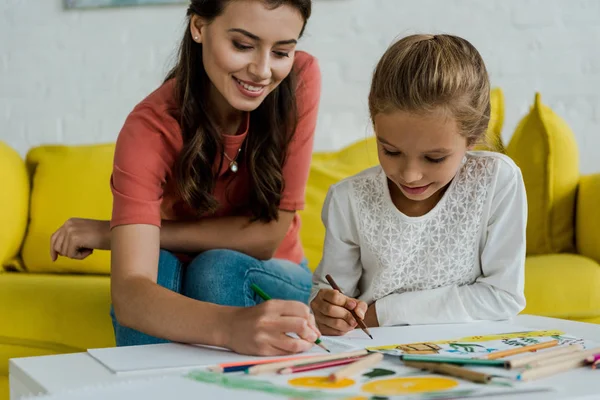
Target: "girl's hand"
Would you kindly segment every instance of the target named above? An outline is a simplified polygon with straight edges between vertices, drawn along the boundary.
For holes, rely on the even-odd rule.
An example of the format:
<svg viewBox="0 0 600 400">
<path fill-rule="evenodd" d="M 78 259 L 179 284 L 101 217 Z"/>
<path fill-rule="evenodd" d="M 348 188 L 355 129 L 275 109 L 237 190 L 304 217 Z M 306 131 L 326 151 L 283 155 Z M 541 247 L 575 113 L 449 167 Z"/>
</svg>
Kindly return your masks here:
<svg viewBox="0 0 600 400">
<path fill-rule="evenodd" d="M 64 223 L 51 237 L 50 244 L 50 253 L 52 261 L 56 261 L 59 255 L 80 260 L 85 258 L 92 254 L 94 249 L 110 249 L 110 228 L 109 221 L 102 221 L 89 219 L 71 218 Z"/>
<path fill-rule="evenodd" d="M 367 327 L 379 327 L 379 324 L 377 316 L 376 306 L 376 302 L 374 302 L 368 306 L 368 309 L 365 315 L 364 321 Z"/>
<path fill-rule="evenodd" d="M 353 309 L 360 319 L 364 319 L 366 313 L 368 308 L 365 302 L 345 296 L 336 290 L 330 289 L 321 289 L 310 305 L 315 315 L 317 326 L 324 335 L 339 336 L 343 335 L 356 328 L 357 322 L 349 311 Z"/>
<path fill-rule="evenodd" d="M 294 354 L 309 350 L 321 335 L 315 324 L 314 318 L 307 306 L 301 302 L 280 300 L 270 300 L 256 306 L 237 309 L 230 320 L 225 339 L 225 346 L 241 354 L 269 356 Z M 291 337 L 287 333 L 297 333 L 298 338 Z"/>
</svg>

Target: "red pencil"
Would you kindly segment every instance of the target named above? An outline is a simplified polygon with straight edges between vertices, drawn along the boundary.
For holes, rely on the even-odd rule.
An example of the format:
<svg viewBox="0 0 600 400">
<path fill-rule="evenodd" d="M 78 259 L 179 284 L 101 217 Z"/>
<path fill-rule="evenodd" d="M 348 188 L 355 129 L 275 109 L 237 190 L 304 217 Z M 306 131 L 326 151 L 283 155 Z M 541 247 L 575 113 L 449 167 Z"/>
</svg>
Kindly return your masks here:
<svg viewBox="0 0 600 400">
<path fill-rule="evenodd" d="M 363 358 L 365 356 L 357 356 L 359 357 L 354 357 L 335 360 L 305 364 L 297 366 L 285 368 L 280 370 L 278 374 L 288 374 L 302 372 L 310 371 L 320 369 L 349 364 L 357 361 Z"/>
</svg>

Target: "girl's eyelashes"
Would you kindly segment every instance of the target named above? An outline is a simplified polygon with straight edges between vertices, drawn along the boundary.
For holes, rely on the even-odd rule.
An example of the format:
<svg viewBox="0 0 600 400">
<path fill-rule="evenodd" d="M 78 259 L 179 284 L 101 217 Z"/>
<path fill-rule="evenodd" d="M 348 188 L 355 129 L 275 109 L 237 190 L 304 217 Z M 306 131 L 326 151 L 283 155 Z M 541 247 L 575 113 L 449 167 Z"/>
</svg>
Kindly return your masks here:
<svg viewBox="0 0 600 400">
<path fill-rule="evenodd" d="M 388 155 L 389 156 L 397 156 L 401 154 L 401 153 L 396 151 L 396 152 L 391 151 L 386 149 L 387 148 L 383 148 L 384 154 Z"/>
<path fill-rule="evenodd" d="M 434 163 L 440 163 L 447 159 L 446 155 L 445 157 L 437 158 L 426 157 L 427 161 Z"/>
<path fill-rule="evenodd" d="M 428 162 L 435 163 L 441 163 L 447 159 L 447 155 L 443 157 L 437 158 L 429 157 L 425 157 L 425 158 Z M 383 150 L 385 155 L 393 157 L 401 155 L 401 152 L 397 151 L 391 151 L 383 147 Z"/>
<path fill-rule="evenodd" d="M 233 44 L 235 48 L 241 51 L 244 51 L 249 50 L 253 48 L 252 46 L 246 45 L 236 41 L 232 41 Z M 276 56 L 280 58 L 289 57 L 289 52 L 281 51 L 273 51 L 273 52 Z"/>
</svg>

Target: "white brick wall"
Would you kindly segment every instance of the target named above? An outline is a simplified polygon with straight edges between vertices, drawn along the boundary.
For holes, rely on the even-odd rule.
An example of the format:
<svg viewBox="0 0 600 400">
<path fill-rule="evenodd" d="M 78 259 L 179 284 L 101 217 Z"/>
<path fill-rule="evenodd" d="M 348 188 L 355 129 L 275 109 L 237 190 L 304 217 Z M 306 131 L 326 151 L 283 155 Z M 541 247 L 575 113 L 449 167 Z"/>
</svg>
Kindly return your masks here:
<svg viewBox="0 0 600 400">
<path fill-rule="evenodd" d="M 570 124 L 578 140 L 581 156 L 580 166 L 583 172 L 600 171 L 600 97 L 600 0 L 315 0 L 313 17 L 301 46 L 318 56 L 322 67 L 324 84 L 316 144 L 318 150 L 335 149 L 364 136 L 370 129 L 367 117 L 366 98 L 372 69 L 381 54 L 395 36 L 422 31 L 447 32 L 461 35 L 473 42 L 485 58 L 494 84 L 503 88 L 507 104 L 504 140 L 509 139 L 518 121 L 531 105 L 536 90 L 541 92 L 544 100 Z M 62 10 L 62 0 L 0 0 L 0 137 L 24 154 L 32 146 L 44 143 L 88 143 L 114 141 L 126 115 L 135 104 L 159 83 L 172 60 L 183 26 L 184 6 L 176 6 L 76 11 Z"/>
</svg>

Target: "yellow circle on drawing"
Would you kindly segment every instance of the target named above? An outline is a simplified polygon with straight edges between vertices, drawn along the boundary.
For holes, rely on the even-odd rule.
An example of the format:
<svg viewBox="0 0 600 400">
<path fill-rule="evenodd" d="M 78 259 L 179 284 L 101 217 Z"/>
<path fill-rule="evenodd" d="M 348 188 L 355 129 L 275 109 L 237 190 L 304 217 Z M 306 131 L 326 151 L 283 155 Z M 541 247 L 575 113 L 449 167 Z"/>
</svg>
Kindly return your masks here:
<svg viewBox="0 0 600 400">
<path fill-rule="evenodd" d="M 399 378 L 394 378 L 372 381 L 363 385 L 361 389 L 365 392 L 380 395 L 398 395 L 424 392 L 445 390 L 453 388 L 459 385 L 457 381 L 449 378 L 435 377 L 401 377 Z"/>
<path fill-rule="evenodd" d="M 289 380 L 288 383 L 292 386 L 308 388 L 319 389 L 336 389 L 345 388 L 354 385 L 355 382 L 351 379 L 345 378 L 337 382 L 330 381 L 328 377 L 318 376 L 308 376 L 306 377 L 302 377 Z"/>
</svg>

